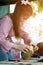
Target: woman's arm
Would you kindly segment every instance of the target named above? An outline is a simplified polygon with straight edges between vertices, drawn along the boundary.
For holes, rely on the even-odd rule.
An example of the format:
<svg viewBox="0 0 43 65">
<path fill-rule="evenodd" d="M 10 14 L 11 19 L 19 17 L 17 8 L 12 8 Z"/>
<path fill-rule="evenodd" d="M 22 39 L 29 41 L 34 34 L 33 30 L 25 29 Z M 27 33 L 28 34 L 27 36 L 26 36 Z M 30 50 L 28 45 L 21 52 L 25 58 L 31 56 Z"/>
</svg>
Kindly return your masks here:
<svg viewBox="0 0 43 65">
<path fill-rule="evenodd" d="M 6 52 L 12 48 L 14 44 L 15 43 L 12 43 L 9 39 L 8 41 L 7 37 L 9 34 L 9 32 L 12 26 L 13 26 L 12 21 L 9 16 L 6 16 L 2 18 L 0 22 L 1 22 L 0 31 L 0 42 L 1 48 L 2 48 L 4 52 Z"/>
<path fill-rule="evenodd" d="M 2 49 L 5 53 L 12 49 L 17 49 L 25 53 L 28 51 L 29 47 L 29 46 L 25 44 L 21 44 L 18 42 L 16 42 L 14 43 L 8 40 L 3 37 L 3 40 L 0 36 L 0 44 Z"/>
</svg>

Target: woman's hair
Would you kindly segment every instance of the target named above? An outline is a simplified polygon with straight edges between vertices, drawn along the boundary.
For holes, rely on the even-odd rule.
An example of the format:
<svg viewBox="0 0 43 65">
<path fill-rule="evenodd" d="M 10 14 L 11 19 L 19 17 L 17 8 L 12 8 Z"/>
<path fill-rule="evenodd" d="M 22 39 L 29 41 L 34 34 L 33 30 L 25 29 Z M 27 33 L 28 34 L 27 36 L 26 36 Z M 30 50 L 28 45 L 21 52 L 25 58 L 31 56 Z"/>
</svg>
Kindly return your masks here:
<svg viewBox="0 0 43 65">
<path fill-rule="evenodd" d="M 14 13 L 13 13 L 11 18 L 12 18 L 14 30 L 15 32 L 15 36 L 18 37 L 19 37 L 19 34 L 20 22 L 25 22 L 20 20 L 22 19 L 19 18 L 23 18 L 23 20 L 27 19 L 28 18 L 32 15 L 32 8 L 29 4 L 25 5 L 23 4 L 19 1 L 18 1 L 15 8 Z"/>
</svg>

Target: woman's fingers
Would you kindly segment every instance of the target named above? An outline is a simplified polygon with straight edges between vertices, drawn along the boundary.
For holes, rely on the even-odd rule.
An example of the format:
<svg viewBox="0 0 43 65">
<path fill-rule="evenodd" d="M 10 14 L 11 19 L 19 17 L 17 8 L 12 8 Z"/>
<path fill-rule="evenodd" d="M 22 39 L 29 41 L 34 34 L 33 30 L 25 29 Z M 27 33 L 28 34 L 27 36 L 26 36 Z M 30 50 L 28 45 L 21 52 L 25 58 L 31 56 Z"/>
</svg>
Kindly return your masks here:
<svg viewBox="0 0 43 65">
<path fill-rule="evenodd" d="M 26 51 L 24 50 L 21 51 L 24 53 L 26 53 Z"/>
<path fill-rule="evenodd" d="M 30 47 L 29 45 L 25 45 L 25 47 L 28 51 Z"/>
<path fill-rule="evenodd" d="M 38 46 L 35 46 L 35 51 L 37 51 L 39 49 Z"/>
<path fill-rule="evenodd" d="M 24 45 L 23 50 L 23 51 L 27 52 L 29 50 L 29 46 L 28 45 Z"/>
<path fill-rule="evenodd" d="M 24 52 L 28 52 L 28 49 L 26 48 L 22 50 L 26 51 Z"/>
</svg>

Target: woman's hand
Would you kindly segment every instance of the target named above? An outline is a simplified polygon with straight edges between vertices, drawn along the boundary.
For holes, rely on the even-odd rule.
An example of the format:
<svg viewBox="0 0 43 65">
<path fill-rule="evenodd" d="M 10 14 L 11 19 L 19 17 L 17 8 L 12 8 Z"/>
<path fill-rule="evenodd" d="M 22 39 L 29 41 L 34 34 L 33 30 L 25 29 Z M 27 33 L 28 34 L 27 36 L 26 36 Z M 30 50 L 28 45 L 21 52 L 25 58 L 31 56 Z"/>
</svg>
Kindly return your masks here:
<svg viewBox="0 0 43 65">
<path fill-rule="evenodd" d="M 37 45 L 32 44 L 33 48 L 34 46 L 34 51 L 37 51 L 39 49 Z"/>
<path fill-rule="evenodd" d="M 25 44 L 19 44 L 21 43 L 17 44 L 14 44 L 13 49 L 17 49 L 25 53 L 29 50 L 29 46 Z"/>
</svg>

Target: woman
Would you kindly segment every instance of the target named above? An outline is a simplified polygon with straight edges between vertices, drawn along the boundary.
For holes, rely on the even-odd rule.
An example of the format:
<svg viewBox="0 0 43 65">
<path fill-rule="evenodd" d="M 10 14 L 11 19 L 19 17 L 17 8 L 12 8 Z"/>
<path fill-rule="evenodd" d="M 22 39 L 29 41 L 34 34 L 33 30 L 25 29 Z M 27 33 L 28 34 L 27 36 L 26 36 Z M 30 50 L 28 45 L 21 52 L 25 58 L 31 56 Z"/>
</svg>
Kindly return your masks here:
<svg viewBox="0 0 43 65">
<path fill-rule="evenodd" d="M 3 10 L 4 15 L 0 16 L 0 61 L 4 61 L 4 60 L 12 60 L 13 59 L 11 55 L 11 49 L 17 49 L 20 50 L 20 51 L 25 52 L 29 49 L 29 46 L 28 46 L 24 44 L 24 45 L 23 44 L 20 44 L 18 42 L 15 42 L 15 43 L 18 43 L 18 44 L 14 44 L 14 42 L 12 42 L 11 37 L 14 36 L 15 34 L 13 30 L 13 24 L 12 24 L 12 21 L 11 18 L 9 17 L 9 15 L 7 15 L 8 14 L 8 12 L 5 13 L 4 12 L 6 9 Z M 1 11 L 1 9 L 3 9 L 3 7 L 0 9 L 1 12 L 0 12 L 0 15 L 2 11 Z M 1 6 L 0 6 L 1 7 Z M 13 33 L 12 32 L 13 32 Z"/>
<path fill-rule="evenodd" d="M 26 45 L 24 45 L 20 44 L 17 42 L 15 42 L 19 44 L 14 44 L 11 40 L 10 37 L 10 36 L 15 35 L 11 33 L 13 32 L 12 26 L 13 28 L 12 21 L 9 16 L 4 16 L 0 21 L 0 60 L 8 60 L 9 56 L 8 58 L 9 53 L 12 48 L 20 50 L 23 52 L 25 52 L 26 49 L 26 51 L 30 48 Z M 12 30 L 11 31 L 11 29 L 12 29 Z M 11 59 L 11 56 L 10 57 Z M 10 60 L 10 59 L 9 58 L 9 60 Z"/>
<path fill-rule="evenodd" d="M 15 8 L 14 12 L 11 16 L 11 18 L 13 22 L 13 29 L 15 30 L 15 34 L 16 38 L 19 37 L 19 38 L 23 38 L 25 43 L 25 44 L 30 45 L 31 45 L 32 42 L 32 44 L 35 48 L 35 50 L 38 49 L 37 46 L 35 46 L 31 39 L 29 32 L 28 32 L 24 29 L 26 28 L 22 26 L 26 23 L 27 19 L 28 19 L 32 16 L 33 12 L 31 5 L 28 4 L 28 2 L 25 6 L 25 2 L 23 5 L 21 1 L 18 1 Z M 29 21 L 28 20 L 28 22 L 29 22 Z M 29 28 L 28 27 L 28 29 L 29 29 Z"/>
</svg>

